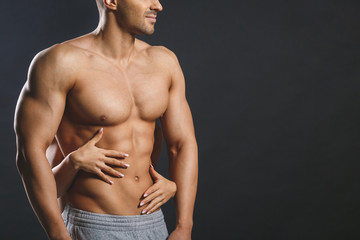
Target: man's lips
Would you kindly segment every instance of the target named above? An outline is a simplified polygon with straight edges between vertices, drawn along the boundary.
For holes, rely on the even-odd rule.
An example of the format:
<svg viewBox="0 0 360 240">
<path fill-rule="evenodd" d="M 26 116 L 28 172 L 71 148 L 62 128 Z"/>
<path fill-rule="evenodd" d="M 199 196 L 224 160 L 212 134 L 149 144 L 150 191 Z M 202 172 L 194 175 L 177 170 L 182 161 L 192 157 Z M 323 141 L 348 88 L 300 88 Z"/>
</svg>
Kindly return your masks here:
<svg viewBox="0 0 360 240">
<path fill-rule="evenodd" d="M 146 19 L 147 17 L 150 21 L 155 22 L 156 22 L 156 16 L 146 16 Z"/>
</svg>

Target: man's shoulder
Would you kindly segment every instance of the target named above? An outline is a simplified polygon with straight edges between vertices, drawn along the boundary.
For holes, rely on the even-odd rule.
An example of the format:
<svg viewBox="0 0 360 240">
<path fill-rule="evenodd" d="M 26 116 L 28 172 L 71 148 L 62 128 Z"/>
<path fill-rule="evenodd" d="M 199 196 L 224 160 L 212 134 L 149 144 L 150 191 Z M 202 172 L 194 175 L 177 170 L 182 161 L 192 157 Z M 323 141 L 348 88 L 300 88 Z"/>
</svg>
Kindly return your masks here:
<svg viewBox="0 0 360 240">
<path fill-rule="evenodd" d="M 76 58 L 80 55 L 76 53 L 78 50 L 73 46 L 72 45 L 65 42 L 66 43 L 62 43 L 56 44 L 37 53 L 33 59 L 32 65 L 38 65 L 42 67 L 48 67 L 53 68 L 64 67 L 76 61 Z"/>
<path fill-rule="evenodd" d="M 141 51 L 142 49 L 144 53 L 153 60 L 163 64 L 173 64 L 178 62 L 177 58 L 174 52 L 164 46 L 156 46 L 150 45 L 144 42 L 140 41 L 139 44 Z"/>
<path fill-rule="evenodd" d="M 31 63 L 29 68 L 28 75 L 28 80 L 31 82 L 38 82 L 57 83 L 62 86 L 66 86 L 71 85 L 73 81 L 72 77 L 76 71 L 76 64 L 78 61 L 78 59 L 75 48 L 67 44 L 60 43 L 43 50 L 36 54 Z"/>
<path fill-rule="evenodd" d="M 164 46 L 150 46 L 147 51 L 149 55 L 153 58 L 157 59 L 165 63 L 172 64 L 177 62 L 178 61 L 176 56 L 175 53 L 166 47 Z"/>
</svg>

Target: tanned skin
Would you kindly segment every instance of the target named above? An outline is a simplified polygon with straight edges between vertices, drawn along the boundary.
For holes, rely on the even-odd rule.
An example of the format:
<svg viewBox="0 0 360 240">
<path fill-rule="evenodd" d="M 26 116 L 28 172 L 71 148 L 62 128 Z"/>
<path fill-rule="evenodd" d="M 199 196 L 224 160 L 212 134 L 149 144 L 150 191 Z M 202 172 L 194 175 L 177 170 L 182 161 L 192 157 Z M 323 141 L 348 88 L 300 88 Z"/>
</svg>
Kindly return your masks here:
<svg viewBox="0 0 360 240">
<path fill-rule="evenodd" d="M 155 171 L 155 170 L 161 151 L 163 137 L 161 128 L 157 123 L 155 126 L 153 151 L 151 155 L 151 160 L 153 168 L 148 169 L 153 179 L 154 183 L 143 195 L 147 194 L 148 196 L 141 199 L 140 205 L 147 205 L 146 208 L 151 212 L 157 211 L 162 205 L 175 195 L 176 191 L 176 184 L 172 181 L 165 178 Z M 55 138 L 52 143 L 48 148 L 46 152 L 46 156 L 50 164 L 54 171 L 57 167 L 64 159 L 68 160 L 71 158 L 66 158 L 61 151 Z M 67 187 L 70 181 L 74 181 L 75 177 L 71 179 L 66 179 L 66 181 L 59 179 L 57 179 L 55 174 L 55 176 L 58 192 L 58 201 L 60 208 L 61 212 L 62 212 L 66 204 L 63 194 L 59 197 L 59 189 L 63 189 L 65 184 Z M 89 158 L 84 157 L 80 162 L 80 168 L 84 168 L 90 163 Z M 96 174 L 97 167 L 88 170 L 88 172 Z M 109 181 L 105 179 L 105 182 Z M 71 163 L 74 165 L 76 163 Z"/>
<path fill-rule="evenodd" d="M 193 211 L 197 186 L 197 147 L 191 114 L 185 95 L 185 84 L 183 75 L 175 54 L 164 47 L 151 46 L 135 38 L 135 34 L 153 34 L 156 15 L 163 8 L 157 0 L 105 0 L 98 3 L 100 14 L 99 26 L 94 32 L 49 48 L 39 53 L 31 63 L 27 80 L 20 95 L 16 110 L 15 123 L 18 150 L 17 155 L 17 165 L 31 204 L 47 234 L 50 239 L 71 239 L 62 219 L 56 197 L 64 195 L 67 204 L 73 207 L 96 213 L 124 215 L 137 215 L 149 211 L 146 205 L 138 206 L 145 192 L 154 185 L 149 168 L 154 141 L 155 120 L 160 118 L 169 156 L 170 179 L 176 183 L 177 191 L 175 198 L 177 221 L 176 229 L 170 234 L 169 239 L 191 239 Z M 45 152 L 52 142 L 55 136 L 65 159 L 52 170 Z M 92 168 L 97 170 L 97 174 L 90 173 L 79 168 L 85 164 L 72 164 L 91 157 Z"/>
</svg>

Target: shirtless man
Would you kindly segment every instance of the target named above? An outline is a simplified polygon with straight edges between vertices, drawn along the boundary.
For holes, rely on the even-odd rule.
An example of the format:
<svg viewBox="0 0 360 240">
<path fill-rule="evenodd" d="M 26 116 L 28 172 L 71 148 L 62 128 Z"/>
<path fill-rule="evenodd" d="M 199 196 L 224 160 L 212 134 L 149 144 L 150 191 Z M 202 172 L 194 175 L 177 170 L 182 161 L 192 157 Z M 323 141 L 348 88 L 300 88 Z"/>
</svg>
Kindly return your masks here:
<svg viewBox="0 0 360 240">
<path fill-rule="evenodd" d="M 27 81 L 20 95 L 16 110 L 15 123 L 18 150 L 17 163 L 30 202 L 47 234 L 50 239 L 71 239 L 69 231 L 74 239 L 166 239 L 161 211 L 152 212 L 147 208 L 148 204 L 139 204 L 145 192 L 149 190 L 153 184 L 149 171 L 154 141 L 155 120 L 160 118 L 164 136 L 168 148 L 170 177 L 177 185 L 177 193 L 175 199 L 177 218 L 176 229 L 170 234 L 169 239 L 191 239 L 192 220 L 197 184 L 197 147 L 190 110 L 185 97 L 185 84 L 182 72 L 175 55 L 167 48 L 151 46 L 135 38 L 135 34 L 153 34 L 156 20 L 156 14 L 163 9 L 158 0 L 97 0 L 100 16 L 99 26 L 93 32 L 83 36 L 54 46 L 39 53 L 34 59 L 30 67 Z M 52 169 L 46 157 L 46 151 L 55 136 L 65 158 L 61 163 Z M 78 168 L 84 164 L 72 164 L 92 157 L 93 169 L 97 169 L 96 175 Z M 57 204 L 57 196 L 64 196 L 67 204 L 63 214 L 64 222 Z"/>
<path fill-rule="evenodd" d="M 46 151 L 46 156 L 54 173 L 57 187 L 58 197 L 58 204 L 62 213 L 66 205 L 65 194 L 74 180 L 76 176 L 75 174 L 67 174 L 65 179 L 58 179 L 63 174 L 59 174 L 66 165 L 67 160 L 72 166 L 77 166 L 76 169 L 97 175 L 101 179 L 110 184 L 114 184 L 103 172 L 110 174 L 114 173 L 113 169 L 104 164 L 103 165 L 104 159 L 97 156 L 101 153 L 102 149 L 95 147 L 96 143 L 101 139 L 101 135 L 97 135 L 77 150 L 69 154 L 68 157 L 64 156 L 55 138 Z M 157 211 L 160 207 L 176 194 L 176 183 L 165 178 L 155 171 L 154 167 L 156 167 L 159 156 L 160 156 L 162 144 L 162 131 L 159 125 L 156 123 L 155 128 L 153 150 L 151 156 L 151 167 L 149 168 L 150 174 L 155 182 L 149 189 L 144 192 L 143 196 L 146 195 L 148 196 L 141 198 L 139 205 L 147 205 L 145 209 L 141 212 L 152 212 Z M 119 172 L 115 172 L 117 177 L 121 177 Z M 124 166 L 120 163 L 117 163 L 121 166 Z M 114 157 L 113 161 L 117 159 Z"/>
</svg>

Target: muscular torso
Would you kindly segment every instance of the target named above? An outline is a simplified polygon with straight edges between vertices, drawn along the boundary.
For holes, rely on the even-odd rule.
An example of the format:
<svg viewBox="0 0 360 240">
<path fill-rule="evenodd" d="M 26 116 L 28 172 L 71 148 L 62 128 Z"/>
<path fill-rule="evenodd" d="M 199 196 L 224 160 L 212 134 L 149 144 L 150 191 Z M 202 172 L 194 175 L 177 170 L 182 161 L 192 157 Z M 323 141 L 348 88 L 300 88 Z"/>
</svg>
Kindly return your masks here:
<svg viewBox="0 0 360 240">
<path fill-rule="evenodd" d="M 140 214 L 142 210 L 139 206 L 140 199 L 147 188 L 153 184 L 149 171 L 150 157 L 153 149 L 155 120 L 163 115 L 167 107 L 170 84 L 171 80 L 169 74 L 163 66 L 151 53 L 151 47 L 137 40 L 135 45 L 137 50 L 128 64 L 124 66 L 117 64 L 89 48 L 88 42 L 86 38 L 66 43 L 73 50 L 78 63 L 74 68 L 74 85 L 67 94 L 65 111 L 57 132 L 57 140 L 65 156 L 75 150 L 89 140 L 100 127 L 104 127 L 104 134 L 97 146 L 101 148 L 116 150 L 130 154 L 124 161 L 131 166 L 127 169 L 116 169 L 126 175 L 122 178 L 112 177 L 113 185 L 108 184 L 91 174 L 80 171 L 65 197 L 67 204 L 77 208 L 93 212 L 123 215 L 131 215 Z"/>
</svg>

